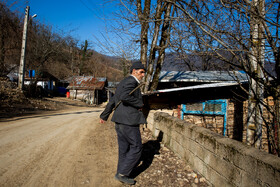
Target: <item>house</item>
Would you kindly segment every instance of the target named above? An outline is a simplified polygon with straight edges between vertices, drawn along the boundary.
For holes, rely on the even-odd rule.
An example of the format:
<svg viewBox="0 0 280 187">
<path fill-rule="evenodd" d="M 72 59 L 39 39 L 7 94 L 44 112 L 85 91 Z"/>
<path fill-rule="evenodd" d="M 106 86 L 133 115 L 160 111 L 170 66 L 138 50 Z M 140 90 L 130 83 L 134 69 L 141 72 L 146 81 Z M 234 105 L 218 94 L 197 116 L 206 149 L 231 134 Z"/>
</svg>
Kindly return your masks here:
<svg viewBox="0 0 280 187">
<path fill-rule="evenodd" d="M 32 82 L 35 83 L 35 81 L 37 86 L 41 86 L 44 90 L 51 91 L 53 91 L 58 82 L 58 78 L 57 78 L 53 75 L 50 73 L 46 71 L 42 71 L 37 73 L 33 70 L 34 74 L 33 72 L 33 76 L 32 73 L 30 73 L 25 75 L 24 84 L 26 85 L 30 85 Z"/>
<path fill-rule="evenodd" d="M 247 75 L 241 71 L 222 72 L 212 71 L 174 72 L 161 72 L 158 89 L 157 91 L 149 92 L 144 95 L 144 102 L 152 109 L 172 109 L 174 110 L 169 110 L 170 114 L 196 125 L 205 127 L 215 132 L 236 140 L 246 142 L 247 119 L 248 103 L 248 92 L 249 84 Z M 268 147 L 268 138 L 264 137 L 266 133 L 266 127 L 264 123 L 263 130 L 263 138 L 262 145 L 267 152 Z M 271 97 L 266 97 L 265 100 L 271 108 L 273 106 L 273 101 Z M 273 119 L 264 107 L 264 116 L 269 119 Z"/>
<path fill-rule="evenodd" d="M 24 80 L 24 86 L 29 86 L 28 90 L 31 92 L 29 94 L 33 96 L 41 96 L 46 95 L 44 96 L 49 96 L 53 95 L 56 90 L 59 80 L 55 76 L 50 73 L 46 71 L 41 71 L 29 70 L 29 71 L 25 73 Z M 16 68 L 14 71 L 10 72 L 7 76 L 12 82 L 14 82 L 18 83 L 18 71 Z M 31 89 L 30 85 L 34 85 L 33 86 Z"/>
<path fill-rule="evenodd" d="M 70 82 L 68 87 L 66 88 L 69 90 L 70 94 L 70 98 L 74 99 L 78 99 L 86 102 L 90 104 L 100 104 L 103 102 L 107 101 L 107 93 L 105 87 L 107 87 L 108 83 L 106 78 L 96 78 L 92 76 L 75 76 L 71 78 L 70 77 Z"/>
<path fill-rule="evenodd" d="M 149 103 L 152 108 L 172 108 L 175 106 L 185 103 L 192 103 L 209 100 L 223 99 L 227 99 L 239 97 L 241 99 L 247 98 L 246 90 L 248 89 L 248 81 L 247 76 L 245 73 L 237 71 L 228 72 L 224 71 L 186 71 L 182 72 L 174 71 L 169 72 L 163 71 L 160 75 L 158 86 L 158 90 L 145 94 L 148 99 Z"/>
<path fill-rule="evenodd" d="M 164 71 L 160 74 L 158 90 L 159 89 L 181 87 L 197 85 L 204 84 L 216 83 L 227 82 L 242 82 L 247 81 L 247 75 L 242 71 Z"/>
<path fill-rule="evenodd" d="M 149 109 L 160 109 L 167 108 L 172 109 L 172 113 L 182 119 L 190 122 L 210 129 L 225 136 L 232 137 L 239 137 L 243 135 L 244 117 L 244 101 L 248 98 L 246 90 L 248 90 L 248 81 L 247 76 L 244 72 L 236 71 L 227 72 L 225 71 L 191 71 L 179 72 L 173 71 L 171 72 L 161 72 L 158 86 L 159 90 L 145 94 L 144 97 L 144 102 L 151 107 Z"/>
<path fill-rule="evenodd" d="M 117 86 L 119 83 L 120 82 L 108 82 L 108 86 L 106 88 L 108 95 L 108 99 L 110 99 L 115 93 Z"/>
</svg>

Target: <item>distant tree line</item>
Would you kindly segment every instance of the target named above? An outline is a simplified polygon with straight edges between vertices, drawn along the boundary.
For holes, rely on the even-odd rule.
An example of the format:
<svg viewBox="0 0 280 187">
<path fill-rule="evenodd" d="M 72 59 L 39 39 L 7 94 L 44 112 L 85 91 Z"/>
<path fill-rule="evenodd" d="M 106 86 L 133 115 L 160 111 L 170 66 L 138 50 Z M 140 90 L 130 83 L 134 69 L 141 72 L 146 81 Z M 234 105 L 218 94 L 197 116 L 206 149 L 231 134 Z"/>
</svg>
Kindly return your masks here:
<svg viewBox="0 0 280 187">
<path fill-rule="evenodd" d="M 123 76 L 122 69 L 120 59 L 116 58 L 110 58 L 90 49 L 89 42 L 85 41 L 81 42 L 74 38 L 69 34 L 54 32 L 51 26 L 43 24 L 31 19 L 29 19 L 28 27 L 26 53 L 26 64 L 25 69 L 28 70 L 33 69 L 38 73 L 43 71 L 47 71 L 60 79 L 64 79 L 74 75 L 75 76 L 82 75 L 100 77 L 106 77 L 112 81 L 119 81 Z M 5 76 L 12 71 L 17 71 L 19 64 L 21 49 L 23 26 L 23 18 L 15 13 L 9 10 L 4 2 L 0 2 L 0 76 Z"/>
</svg>

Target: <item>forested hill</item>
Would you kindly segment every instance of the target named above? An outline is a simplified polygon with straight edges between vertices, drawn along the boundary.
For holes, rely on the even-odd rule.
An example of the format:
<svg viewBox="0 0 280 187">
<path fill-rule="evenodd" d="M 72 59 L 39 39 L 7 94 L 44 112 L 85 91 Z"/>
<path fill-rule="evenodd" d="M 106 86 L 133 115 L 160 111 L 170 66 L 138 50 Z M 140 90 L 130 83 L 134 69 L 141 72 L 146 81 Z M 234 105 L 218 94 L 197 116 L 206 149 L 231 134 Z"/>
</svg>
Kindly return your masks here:
<svg viewBox="0 0 280 187">
<path fill-rule="evenodd" d="M 107 77 L 109 81 L 119 81 L 123 76 L 122 64 L 120 58 L 110 57 L 110 54 L 104 55 L 90 49 L 89 47 L 88 41 L 79 41 L 71 36 L 71 33 L 67 34 L 63 33 L 64 34 L 53 32 L 52 26 L 40 23 L 36 21 L 30 21 L 28 25 L 27 42 L 25 56 L 25 67 L 26 71 L 32 69 L 38 72 L 43 71 L 47 71 L 60 79 L 64 79 L 70 76 L 77 75 L 88 75 L 98 77 Z M 6 6 L 5 2 L 0 2 L 0 64 L 0 76 L 5 76 L 12 71 L 17 72 L 20 60 L 23 28 L 23 17 L 13 12 Z"/>
</svg>

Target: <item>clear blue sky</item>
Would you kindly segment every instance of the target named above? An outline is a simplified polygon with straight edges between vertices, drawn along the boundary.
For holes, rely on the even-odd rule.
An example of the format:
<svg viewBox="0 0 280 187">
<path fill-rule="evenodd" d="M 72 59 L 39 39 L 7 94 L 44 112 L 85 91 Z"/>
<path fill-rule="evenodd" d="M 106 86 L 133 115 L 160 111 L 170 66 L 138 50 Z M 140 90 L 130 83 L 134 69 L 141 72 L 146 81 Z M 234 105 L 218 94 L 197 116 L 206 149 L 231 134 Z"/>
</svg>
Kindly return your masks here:
<svg viewBox="0 0 280 187">
<path fill-rule="evenodd" d="M 119 11 L 115 8 L 118 6 L 113 5 L 111 1 L 95 0 L 28 0 L 30 1 L 21 0 L 18 4 L 12 6 L 18 11 L 22 11 L 24 14 L 24 9 L 27 5 L 30 6 L 30 15 L 38 14 L 35 19 L 44 24 L 51 25 L 56 33 L 62 31 L 66 33 L 70 32 L 71 35 L 81 41 L 88 40 L 94 42 L 95 38 L 92 36 L 94 35 L 101 38 L 100 32 L 105 32 L 104 29 L 106 25 L 104 20 L 104 17 L 107 21 L 113 18 L 112 12 Z M 97 47 L 93 47 L 94 49 Z"/>
</svg>

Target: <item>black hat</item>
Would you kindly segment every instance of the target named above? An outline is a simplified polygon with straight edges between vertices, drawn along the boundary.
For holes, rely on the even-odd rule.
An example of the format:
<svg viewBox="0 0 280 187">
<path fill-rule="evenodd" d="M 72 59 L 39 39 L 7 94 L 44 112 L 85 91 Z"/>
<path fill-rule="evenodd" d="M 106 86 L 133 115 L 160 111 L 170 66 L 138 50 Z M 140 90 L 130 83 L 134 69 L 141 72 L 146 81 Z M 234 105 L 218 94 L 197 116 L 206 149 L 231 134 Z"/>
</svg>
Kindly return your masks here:
<svg viewBox="0 0 280 187">
<path fill-rule="evenodd" d="M 141 62 L 134 62 L 131 67 L 130 70 L 131 73 L 133 70 L 134 69 L 142 69 L 146 70 L 144 66 Z"/>
</svg>

